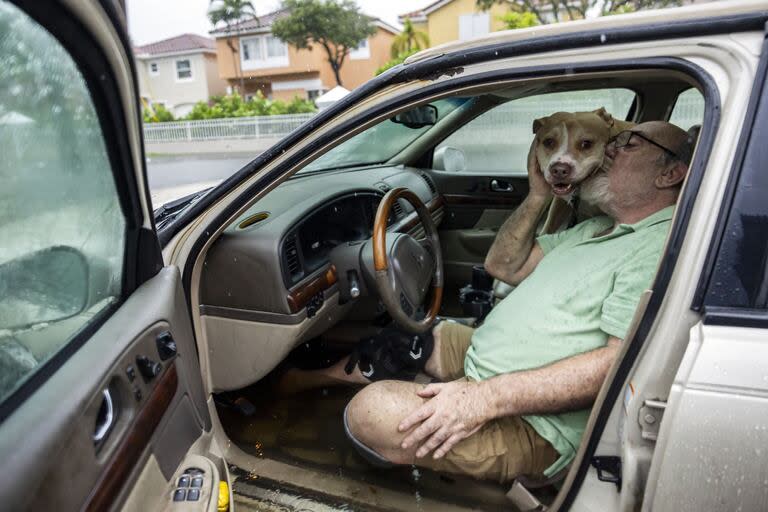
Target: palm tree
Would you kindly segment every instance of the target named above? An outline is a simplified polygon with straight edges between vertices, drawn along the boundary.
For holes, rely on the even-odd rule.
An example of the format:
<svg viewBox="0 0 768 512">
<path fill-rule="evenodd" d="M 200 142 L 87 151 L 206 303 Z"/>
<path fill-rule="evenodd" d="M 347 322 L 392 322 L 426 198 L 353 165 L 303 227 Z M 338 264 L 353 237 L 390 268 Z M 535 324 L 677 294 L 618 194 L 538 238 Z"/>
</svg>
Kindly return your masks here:
<svg viewBox="0 0 768 512">
<path fill-rule="evenodd" d="M 391 48 L 391 57 L 396 58 L 401 54 L 423 49 L 429 46 L 429 38 L 427 34 L 423 32 L 415 30 L 410 19 L 406 19 L 404 23 L 403 30 L 394 39 Z"/>
<path fill-rule="evenodd" d="M 255 9 L 251 1 L 247 0 L 210 0 L 210 4 L 208 14 L 210 21 L 215 26 L 223 22 L 225 25 L 225 31 L 227 34 L 227 44 L 231 51 L 235 67 L 236 77 L 239 77 L 240 89 L 240 94 L 244 94 L 244 81 L 239 61 L 235 56 L 238 52 L 232 40 L 233 28 L 236 36 L 239 32 L 240 23 L 252 19 L 258 20 Z"/>
</svg>

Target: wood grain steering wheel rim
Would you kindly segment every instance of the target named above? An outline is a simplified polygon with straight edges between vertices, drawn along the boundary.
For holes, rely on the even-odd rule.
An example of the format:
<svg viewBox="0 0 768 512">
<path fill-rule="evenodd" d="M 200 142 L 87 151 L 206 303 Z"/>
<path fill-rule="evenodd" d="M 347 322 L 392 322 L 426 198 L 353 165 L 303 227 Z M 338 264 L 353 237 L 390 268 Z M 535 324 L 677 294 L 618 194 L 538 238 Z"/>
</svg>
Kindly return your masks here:
<svg viewBox="0 0 768 512">
<path fill-rule="evenodd" d="M 387 192 L 380 203 L 375 217 L 372 237 L 374 268 L 376 275 L 376 283 L 383 302 L 396 322 L 402 326 L 414 332 L 424 332 L 432 326 L 437 316 L 441 305 L 443 292 L 443 276 L 442 259 L 436 226 L 427 208 L 418 196 L 408 188 L 400 187 Z M 413 319 L 403 311 L 399 302 L 392 295 L 392 288 L 389 274 L 390 270 L 386 244 L 387 224 L 392 206 L 396 200 L 401 198 L 407 200 L 415 209 L 424 228 L 426 237 L 429 241 L 435 265 L 435 269 L 432 280 L 432 298 L 425 317 L 421 320 Z"/>
</svg>

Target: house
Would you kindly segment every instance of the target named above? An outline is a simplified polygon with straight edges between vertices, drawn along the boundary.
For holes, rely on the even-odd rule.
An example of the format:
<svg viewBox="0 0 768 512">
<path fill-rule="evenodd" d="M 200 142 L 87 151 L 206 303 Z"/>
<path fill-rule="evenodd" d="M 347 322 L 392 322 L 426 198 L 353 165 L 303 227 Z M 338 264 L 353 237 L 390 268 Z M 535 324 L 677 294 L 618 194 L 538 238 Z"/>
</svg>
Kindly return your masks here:
<svg viewBox="0 0 768 512">
<path fill-rule="evenodd" d="M 508 6 L 495 2 L 489 11 L 483 11 L 478 8 L 475 0 L 438 0 L 421 9 L 398 16 L 398 20 L 402 23 L 409 18 L 415 30 L 426 33 L 429 38 L 430 45 L 434 46 L 456 40 L 463 40 L 486 34 L 490 32 L 504 29 L 505 25 L 499 18 L 510 10 Z"/>
<path fill-rule="evenodd" d="M 456 40 L 463 40 L 484 35 L 490 32 L 506 29 L 506 25 L 500 18 L 515 8 L 510 0 L 505 6 L 504 2 L 495 2 L 489 10 L 483 12 L 476 4 L 476 0 L 438 0 L 421 9 L 401 15 L 397 18 L 402 23 L 409 18 L 415 30 L 423 32 L 428 35 L 431 47 Z M 560 7 L 556 18 L 552 4 L 547 0 L 537 0 L 538 10 L 543 19 L 550 23 L 557 20 L 564 21 L 570 19 L 570 14 L 578 17 L 578 10 L 573 10 L 569 13 L 566 8 Z M 713 0 L 681 0 L 685 3 L 705 3 Z M 579 0 L 571 0 L 570 4 L 574 6 Z"/>
<path fill-rule="evenodd" d="M 219 77 L 215 41 L 209 38 L 193 34 L 183 34 L 178 36 L 134 48 L 134 54 L 137 66 L 140 93 L 142 100 L 151 105 L 162 104 L 178 118 L 187 115 L 197 101 L 205 101 L 212 95 L 217 95 L 226 93 L 227 83 Z"/>
<path fill-rule="evenodd" d="M 311 45 L 309 49 L 298 49 L 283 42 L 271 34 L 272 22 L 288 14 L 283 9 L 251 20 L 244 21 L 232 27 L 230 31 L 222 28 L 210 32 L 216 39 L 216 46 L 219 68 L 219 76 L 227 81 L 233 89 L 240 90 L 242 77 L 243 94 L 247 97 L 261 91 L 264 96 L 273 99 L 289 100 L 294 97 L 314 99 L 337 84 L 325 50 L 318 45 Z M 390 47 L 398 30 L 376 18 L 377 31 L 348 54 L 343 63 L 340 72 L 342 84 L 346 89 L 352 89 L 372 78 L 376 70 L 390 59 Z"/>
</svg>

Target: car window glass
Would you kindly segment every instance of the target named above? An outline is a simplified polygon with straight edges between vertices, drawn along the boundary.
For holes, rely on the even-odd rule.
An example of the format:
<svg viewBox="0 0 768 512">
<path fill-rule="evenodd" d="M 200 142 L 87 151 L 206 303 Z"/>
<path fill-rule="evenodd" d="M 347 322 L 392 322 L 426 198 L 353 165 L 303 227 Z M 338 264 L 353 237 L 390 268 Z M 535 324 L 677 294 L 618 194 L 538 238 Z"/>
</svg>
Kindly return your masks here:
<svg viewBox="0 0 768 512">
<path fill-rule="evenodd" d="M 669 122 L 685 130 L 689 129 L 695 125 L 700 125 L 702 121 L 704 112 L 704 99 L 701 93 L 695 88 L 691 88 L 680 94 L 678 97 L 670 117 Z"/>
<path fill-rule="evenodd" d="M 301 172 L 308 172 L 367 164 L 381 163 L 387 161 L 433 127 L 425 126 L 418 128 L 409 127 L 386 119 L 349 139 L 331 150 L 304 168 Z M 430 102 L 437 108 L 438 116 L 438 123 L 457 108 L 467 103 L 472 98 L 460 97 L 453 97 Z"/>
<path fill-rule="evenodd" d="M 120 297 L 126 222 L 121 211 L 100 125 L 85 82 L 66 50 L 46 31 L 16 7 L 0 0 L 0 167 L 1 184 L 0 189 L 0 402 L 4 400 L 69 341 L 100 312 Z"/>
<path fill-rule="evenodd" d="M 445 147 L 453 148 L 463 153 L 465 172 L 488 174 L 499 174 L 526 175 L 526 161 L 532 138 L 532 125 L 534 120 L 560 111 L 569 112 L 591 111 L 603 107 L 617 119 L 625 119 L 636 94 L 628 89 L 603 89 L 601 90 L 575 91 L 532 96 L 507 102 L 480 115 L 450 135 L 435 148 L 436 152 Z"/>
</svg>

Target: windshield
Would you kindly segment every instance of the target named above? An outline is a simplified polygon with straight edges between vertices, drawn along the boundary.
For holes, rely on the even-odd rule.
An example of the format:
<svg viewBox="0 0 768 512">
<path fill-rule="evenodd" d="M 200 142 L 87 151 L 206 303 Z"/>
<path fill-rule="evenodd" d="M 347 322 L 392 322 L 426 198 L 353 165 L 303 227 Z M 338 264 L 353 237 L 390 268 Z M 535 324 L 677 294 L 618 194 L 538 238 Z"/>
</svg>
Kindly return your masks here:
<svg viewBox="0 0 768 512">
<path fill-rule="evenodd" d="M 313 172 L 362 165 L 383 163 L 391 158 L 410 145 L 425 133 L 431 130 L 433 126 L 414 128 L 395 122 L 391 119 L 387 119 L 356 135 L 333 149 L 305 167 L 301 172 Z M 472 98 L 466 97 L 454 97 L 435 101 L 430 104 L 437 108 L 437 119 L 438 123 L 457 108 L 467 103 Z"/>
</svg>

